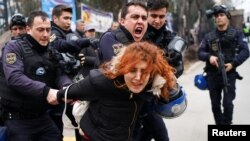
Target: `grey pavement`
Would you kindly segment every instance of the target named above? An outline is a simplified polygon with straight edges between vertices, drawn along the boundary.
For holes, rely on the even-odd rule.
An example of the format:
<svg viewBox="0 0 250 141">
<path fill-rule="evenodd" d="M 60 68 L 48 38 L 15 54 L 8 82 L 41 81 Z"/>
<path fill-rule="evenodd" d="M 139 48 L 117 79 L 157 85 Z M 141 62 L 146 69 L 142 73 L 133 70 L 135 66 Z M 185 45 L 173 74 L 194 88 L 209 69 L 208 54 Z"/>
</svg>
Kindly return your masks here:
<svg viewBox="0 0 250 141">
<path fill-rule="evenodd" d="M 211 106 L 210 101 L 209 94 L 207 90 L 204 91 L 200 90 L 194 86 L 194 76 L 199 73 L 202 73 L 203 67 L 206 65 L 202 62 L 198 61 L 191 66 L 179 79 L 179 83 L 183 86 L 184 89 L 187 94 L 188 104 L 186 111 L 179 117 L 172 119 L 164 119 L 166 125 L 169 133 L 170 141 L 207 141 L 207 130 L 209 124 L 215 124 L 211 110 Z M 234 106 L 235 104 L 233 119 L 233 124 L 242 124 L 246 125 L 246 124 L 250 125 L 250 83 L 250 75 L 248 75 L 250 70 L 249 65 L 250 67 L 250 58 L 246 62 L 237 69 L 240 74 L 244 77 L 243 80 L 236 82 L 236 98 L 234 101 Z"/>
</svg>

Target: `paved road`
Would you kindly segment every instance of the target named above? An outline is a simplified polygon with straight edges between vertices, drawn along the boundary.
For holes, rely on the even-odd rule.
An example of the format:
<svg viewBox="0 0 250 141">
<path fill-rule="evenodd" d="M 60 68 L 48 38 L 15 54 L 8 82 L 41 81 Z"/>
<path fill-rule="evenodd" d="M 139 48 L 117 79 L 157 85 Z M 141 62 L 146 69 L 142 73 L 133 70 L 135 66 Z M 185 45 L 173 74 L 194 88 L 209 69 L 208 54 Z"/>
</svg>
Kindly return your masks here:
<svg viewBox="0 0 250 141">
<path fill-rule="evenodd" d="M 180 117 L 173 119 L 166 119 L 165 122 L 169 132 L 169 136 L 171 141 L 207 141 L 207 125 L 214 124 L 213 116 L 211 110 L 211 106 L 208 91 L 202 91 L 196 88 L 193 81 L 195 75 L 202 72 L 202 68 L 203 68 L 205 64 L 201 62 L 197 62 L 188 70 L 186 71 L 184 75 L 179 78 L 179 82 L 184 88 L 187 93 L 188 105 L 187 109 Z M 245 78 L 241 81 L 237 81 L 236 90 L 237 95 L 234 104 L 235 106 L 233 120 L 233 124 L 246 124 L 250 125 L 250 103 L 249 105 L 250 99 L 250 75 L 248 75 L 250 70 L 249 65 L 250 67 L 250 59 L 248 59 L 243 65 L 238 68 L 238 72 Z"/>
</svg>

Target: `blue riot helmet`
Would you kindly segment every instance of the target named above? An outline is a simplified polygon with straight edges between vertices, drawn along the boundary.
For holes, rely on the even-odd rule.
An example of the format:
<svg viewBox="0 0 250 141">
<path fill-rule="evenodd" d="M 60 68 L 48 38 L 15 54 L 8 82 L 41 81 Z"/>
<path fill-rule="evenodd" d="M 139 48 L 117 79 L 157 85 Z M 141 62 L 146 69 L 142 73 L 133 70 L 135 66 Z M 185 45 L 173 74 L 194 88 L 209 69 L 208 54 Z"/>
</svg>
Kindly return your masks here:
<svg viewBox="0 0 250 141">
<path fill-rule="evenodd" d="M 187 104 L 186 94 L 182 87 L 178 85 L 178 86 L 177 90 L 171 91 L 170 94 L 170 99 L 168 103 L 160 102 L 160 101 L 156 104 L 155 109 L 156 113 L 157 113 L 164 118 L 174 118 L 179 116 L 186 110 Z"/>
<path fill-rule="evenodd" d="M 174 37 L 170 42 L 168 45 L 168 60 L 171 66 L 173 66 L 176 70 L 176 74 L 175 74 L 177 78 L 182 75 L 182 74 L 184 70 L 183 57 L 182 57 L 187 46 L 187 45 L 184 39 L 178 36 L 174 36 Z"/>
<path fill-rule="evenodd" d="M 207 83 L 205 73 L 201 73 L 203 74 L 199 74 L 195 75 L 194 82 L 195 85 L 198 89 L 202 90 L 206 90 L 207 88 Z"/>
<path fill-rule="evenodd" d="M 187 46 L 185 40 L 179 36 L 175 36 L 170 42 L 168 45 L 168 49 L 171 50 L 173 50 L 177 52 L 178 53 L 182 54 L 186 48 Z"/>
</svg>

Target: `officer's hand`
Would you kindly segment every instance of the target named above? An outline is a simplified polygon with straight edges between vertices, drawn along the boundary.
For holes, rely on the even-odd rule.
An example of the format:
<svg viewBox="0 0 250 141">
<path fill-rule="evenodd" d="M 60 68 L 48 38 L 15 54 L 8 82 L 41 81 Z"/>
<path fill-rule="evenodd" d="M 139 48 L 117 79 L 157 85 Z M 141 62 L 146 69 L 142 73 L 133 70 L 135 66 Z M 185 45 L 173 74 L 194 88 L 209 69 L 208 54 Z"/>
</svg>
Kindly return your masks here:
<svg viewBox="0 0 250 141">
<path fill-rule="evenodd" d="M 225 66 L 226 72 L 230 71 L 233 67 L 231 63 L 226 63 Z"/>
<path fill-rule="evenodd" d="M 210 62 L 210 64 L 214 65 L 218 67 L 219 67 L 218 62 L 218 57 L 214 56 L 210 56 L 209 60 Z"/>
<path fill-rule="evenodd" d="M 57 101 L 57 94 L 58 90 L 54 89 L 50 89 L 46 99 L 47 99 L 48 103 L 52 105 L 56 105 L 60 103 Z"/>
<path fill-rule="evenodd" d="M 79 53 L 78 55 L 80 62 L 81 66 L 83 66 L 85 62 L 85 55 L 83 53 Z"/>
<path fill-rule="evenodd" d="M 93 38 L 94 39 L 90 39 L 90 46 L 94 48 L 95 50 L 99 48 L 98 45 L 99 47 L 99 39 Z"/>
</svg>

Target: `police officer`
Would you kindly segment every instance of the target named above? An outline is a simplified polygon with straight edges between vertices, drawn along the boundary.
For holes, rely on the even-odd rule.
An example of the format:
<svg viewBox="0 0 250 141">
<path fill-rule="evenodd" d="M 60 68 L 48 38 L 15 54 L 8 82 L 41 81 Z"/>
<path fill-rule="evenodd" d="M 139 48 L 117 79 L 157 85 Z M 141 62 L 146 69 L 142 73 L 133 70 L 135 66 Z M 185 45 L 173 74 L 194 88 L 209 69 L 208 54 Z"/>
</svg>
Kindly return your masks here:
<svg viewBox="0 0 250 141">
<path fill-rule="evenodd" d="M 101 51 L 100 57 L 102 62 L 111 60 L 112 57 L 116 55 L 123 46 L 133 42 L 138 42 L 142 40 L 147 28 L 147 9 L 144 3 L 136 1 L 132 1 L 128 3 L 121 9 L 121 11 L 120 26 L 115 30 L 110 31 L 106 32 L 101 36 L 100 41 L 100 53 Z"/>
<path fill-rule="evenodd" d="M 17 36 L 22 34 L 26 33 L 26 20 L 24 16 L 22 14 L 18 13 L 16 14 L 14 14 L 11 18 L 10 23 L 11 37 L 12 39 Z"/>
<path fill-rule="evenodd" d="M 92 45 L 93 46 L 88 38 L 80 38 L 71 30 L 72 14 L 72 7 L 62 4 L 58 4 L 53 8 L 52 13 L 52 23 L 51 21 L 52 29 L 51 28 L 52 36 L 52 44 L 54 48 L 60 52 L 63 56 L 64 62 L 61 67 L 63 67 L 65 72 L 71 77 L 71 79 L 76 81 L 81 78 L 75 77 L 81 68 L 80 62 L 79 58 L 84 60 L 85 58 L 84 54 L 78 58 L 78 55 L 83 48 L 86 48 Z M 51 111 L 51 115 L 59 127 L 62 132 L 63 132 L 62 114 L 64 106 L 65 105 L 59 105 L 58 108 L 54 109 Z M 72 114 L 72 105 L 68 105 L 67 112 L 67 114 L 70 118 L 74 126 L 78 126 Z M 77 129 L 76 132 L 76 140 L 78 141 L 82 140 Z"/>
<path fill-rule="evenodd" d="M 27 22 L 27 34 L 26 34 L 15 40 L 11 40 L 4 48 L 2 54 L 3 72 L 6 82 L 0 84 L 11 88 L 7 90 L 9 93 L 1 93 L 1 104 L 4 110 L 3 113 L 4 120 L 7 127 L 7 135 L 8 141 L 26 140 L 33 141 L 58 141 L 62 140 L 62 136 L 59 130 L 47 112 L 50 106 L 49 102 L 54 105 L 59 103 L 51 101 L 56 100 L 50 96 L 56 94 L 56 89 L 66 87 L 72 82 L 62 71 L 54 62 L 49 51 L 49 39 L 51 31 L 51 24 L 48 15 L 42 11 L 35 11 L 30 13 Z"/>
<path fill-rule="evenodd" d="M 165 54 L 166 58 L 171 65 L 172 66 L 176 68 L 176 76 L 178 77 L 182 74 L 184 69 L 183 64 L 182 56 L 181 52 L 178 53 L 173 50 L 170 50 L 170 48 L 168 48 L 169 43 L 174 39 L 175 35 L 175 34 L 170 31 L 166 29 L 166 21 L 165 21 L 168 10 L 168 2 L 165 0 L 148 0 L 147 4 L 148 12 L 148 26 L 147 31 L 144 37 L 144 39 L 149 41 L 155 44 L 162 49 L 163 49 Z M 140 127 L 144 127 L 136 134 L 136 140 L 145 141 L 150 141 L 153 139 L 152 138 L 157 141 L 169 141 L 169 139 L 167 129 L 163 120 L 162 117 L 157 114 L 156 113 L 153 107 L 155 107 L 155 101 L 153 100 L 145 103 L 140 115 L 139 119 L 140 125 L 141 123 Z"/>
<path fill-rule="evenodd" d="M 89 40 L 89 39 L 84 38 L 78 39 L 77 35 L 71 30 L 72 12 L 72 7 L 66 6 L 68 5 L 59 4 L 54 7 L 52 11 L 52 21 L 51 23 L 52 27 L 51 32 L 52 30 L 52 34 L 51 38 L 53 46 L 54 47 L 60 52 L 67 52 L 74 53 L 79 52 L 82 48 L 87 47 L 91 44 Z"/>
<path fill-rule="evenodd" d="M 248 47 L 247 42 L 242 32 L 230 26 L 230 21 L 231 16 L 228 9 L 225 5 L 215 5 L 212 9 L 207 11 L 207 17 L 214 17 L 216 28 L 212 31 L 206 34 L 200 45 L 198 52 L 199 59 L 206 62 L 205 70 L 207 74 L 207 78 L 208 88 L 210 96 L 212 106 L 212 110 L 216 125 L 228 125 L 232 124 L 233 114 L 233 107 L 234 109 L 233 101 L 236 95 L 235 91 L 236 89 L 236 81 L 238 74 L 236 70 L 249 56 L 249 51 Z M 220 52 L 223 56 L 224 63 L 221 67 L 225 67 L 226 75 L 228 81 L 227 84 L 224 84 L 222 74 L 219 67 L 218 56 Z M 227 88 L 227 92 L 222 93 L 223 88 Z M 220 108 L 223 107 L 223 110 Z"/>
</svg>

